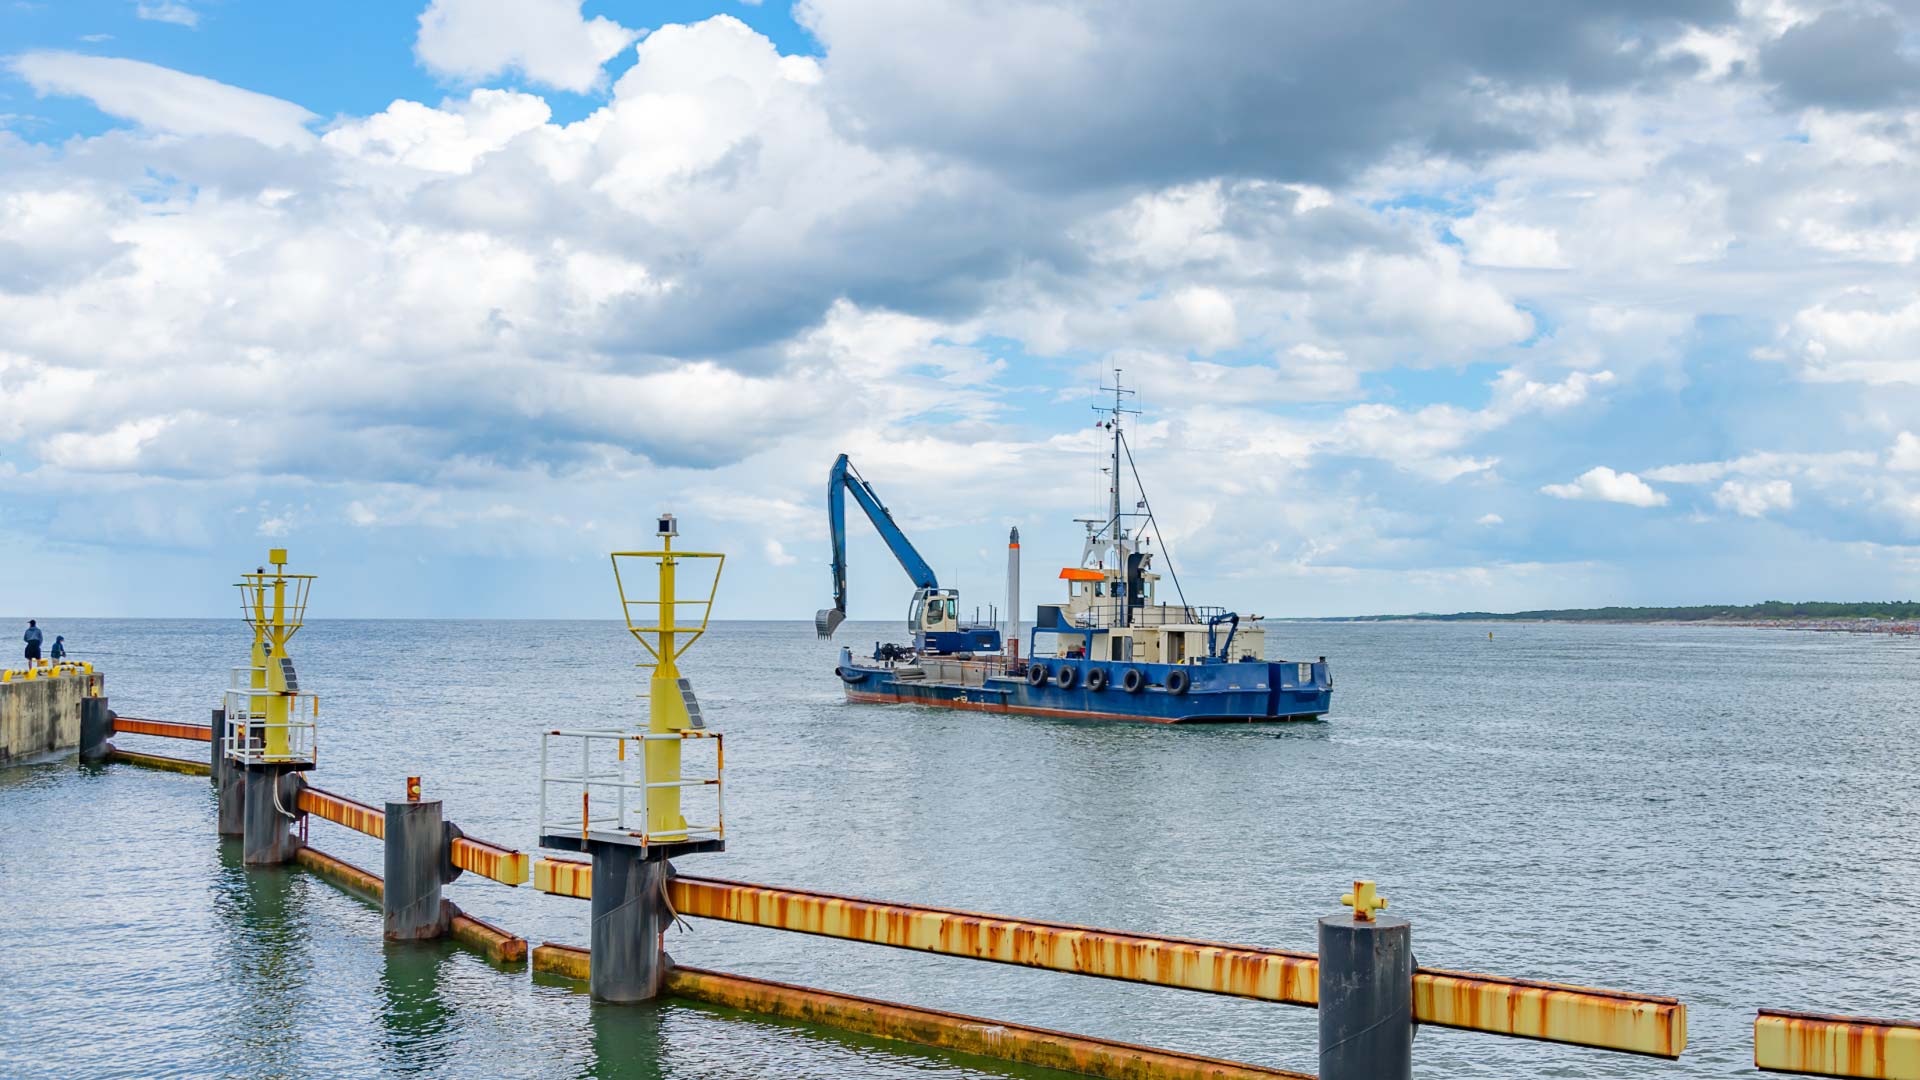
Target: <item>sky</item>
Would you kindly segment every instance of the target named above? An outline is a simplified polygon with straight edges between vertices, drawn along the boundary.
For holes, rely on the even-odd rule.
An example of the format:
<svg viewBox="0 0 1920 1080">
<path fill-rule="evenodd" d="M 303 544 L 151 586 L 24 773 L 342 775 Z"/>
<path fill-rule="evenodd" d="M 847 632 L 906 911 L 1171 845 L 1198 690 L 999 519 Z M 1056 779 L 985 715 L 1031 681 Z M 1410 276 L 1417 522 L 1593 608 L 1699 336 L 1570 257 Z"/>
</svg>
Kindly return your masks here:
<svg viewBox="0 0 1920 1080">
<path fill-rule="evenodd" d="M 1026 603 L 1054 598 L 1108 486 L 1093 408 L 1114 372 L 1139 391 L 1129 437 L 1188 599 L 1274 617 L 1920 595 L 1920 5 L 1859 0 L 1700 0 L 1119 4 L 1082 0 L 805 0 L 633 2 L 558 0 L 0 0 L 0 613 L 48 616 L 198 616 L 230 613 L 233 576 L 280 546 L 319 580 L 315 617 L 594 617 L 618 615 L 606 553 L 650 546 L 656 512 L 677 513 L 684 544 L 729 554 L 719 616 L 802 619 L 830 601 L 824 479 L 846 451 L 965 606 L 1001 600 L 1008 527 L 1022 529 Z M 850 528 L 853 617 L 901 617 L 910 584 L 857 513 Z"/>
</svg>

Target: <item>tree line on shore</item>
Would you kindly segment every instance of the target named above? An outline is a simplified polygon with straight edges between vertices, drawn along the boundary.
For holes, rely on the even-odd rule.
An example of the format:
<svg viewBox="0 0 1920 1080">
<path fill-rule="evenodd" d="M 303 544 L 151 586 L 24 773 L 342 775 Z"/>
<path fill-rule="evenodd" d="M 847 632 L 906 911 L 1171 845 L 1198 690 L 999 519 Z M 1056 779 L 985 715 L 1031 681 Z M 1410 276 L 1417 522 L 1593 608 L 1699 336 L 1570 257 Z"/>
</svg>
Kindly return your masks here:
<svg viewBox="0 0 1920 1080">
<path fill-rule="evenodd" d="M 1920 619 L 1920 601 L 1837 602 L 1817 601 L 1788 602 L 1774 600 L 1748 605 L 1701 605 L 1662 607 L 1609 607 L 1521 611 L 1508 613 L 1472 612 L 1361 616 L 1329 621 L 1381 621 L 1404 620 L 1456 621 L 1592 621 L 1621 622 L 1774 621 L 1797 621 L 1873 619 L 1898 621 Z"/>
</svg>

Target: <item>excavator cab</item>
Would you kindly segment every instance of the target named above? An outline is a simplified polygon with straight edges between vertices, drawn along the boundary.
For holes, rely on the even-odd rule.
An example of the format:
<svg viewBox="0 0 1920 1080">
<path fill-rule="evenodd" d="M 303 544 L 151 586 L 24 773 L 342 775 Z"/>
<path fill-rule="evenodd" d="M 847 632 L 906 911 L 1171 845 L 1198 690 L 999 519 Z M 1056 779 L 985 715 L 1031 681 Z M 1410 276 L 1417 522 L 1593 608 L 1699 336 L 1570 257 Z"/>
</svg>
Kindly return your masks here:
<svg viewBox="0 0 1920 1080">
<path fill-rule="evenodd" d="M 909 615 L 909 626 L 916 634 L 928 632 L 944 632 L 958 629 L 959 623 L 957 612 L 958 594 L 956 590 L 941 590 L 919 589 L 914 594 Z"/>
<path fill-rule="evenodd" d="M 959 615 L 959 595 L 956 589 L 921 588 L 915 592 L 910 606 L 908 624 L 918 651 L 932 654 L 970 654 L 976 652 L 997 652 L 1001 647 L 1001 636 L 997 628 L 962 625 Z"/>
</svg>

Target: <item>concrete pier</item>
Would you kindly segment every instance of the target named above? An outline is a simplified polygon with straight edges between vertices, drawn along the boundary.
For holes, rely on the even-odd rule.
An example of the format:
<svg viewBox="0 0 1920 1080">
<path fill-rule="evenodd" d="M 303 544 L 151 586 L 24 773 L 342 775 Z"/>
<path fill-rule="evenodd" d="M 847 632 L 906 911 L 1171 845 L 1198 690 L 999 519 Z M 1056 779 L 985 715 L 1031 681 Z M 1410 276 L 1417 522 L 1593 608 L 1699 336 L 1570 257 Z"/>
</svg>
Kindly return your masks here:
<svg viewBox="0 0 1920 1080">
<path fill-rule="evenodd" d="M 1410 923 L 1404 919 L 1382 916 L 1363 919 L 1342 915 L 1319 920 L 1319 1080 L 1412 1080 L 1413 998 L 1414 976 Z"/>
<path fill-rule="evenodd" d="M 647 860 L 641 847 L 626 844 L 595 842 L 591 844 L 592 878 L 590 949 L 593 960 L 589 977 L 589 991 L 594 1000 L 613 1003 L 633 1003 L 657 998 L 664 988 L 667 965 L 661 940 L 671 921 L 666 891 L 671 868 L 665 860 Z"/>
<path fill-rule="evenodd" d="M 242 774 L 244 787 L 243 858 L 244 865 L 279 865 L 292 860 L 299 846 L 299 841 L 293 830 L 297 817 L 295 813 L 299 782 L 296 773 L 277 765 L 249 765 L 236 770 Z"/>
<path fill-rule="evenodd" d="M 98 672 L 27 678 L 16 672 L 5 682 L 0 682 L 0 767 L 75 749 L 80 741 L 81 702 L 86 698 L 104 693 L 104 675 Z"/>
<path fill-rule="evenodd" d="M 107 699 L 103 697 L 85 697 L 80 702 L 81 720 L 79 746 L 81 760 L 86 763 L 98 763 L 107 760 L 110 738 L 114 732 L 114 716 L 109 708 Z"/>
<path fill-rule="evenodd" d="M 226 838 L 242 838 L 245 830 L 245 768 L 238 762 L 225 756 L 227 722 L 224 710 L 212 710 L 213 748 L 213 778 L 217 789 L 216 828 L 217 835 Z"/>
<path fill-rule="evenodd" d="M 385 805 L 384 866 L 384 889 L 382 899 L 383 936 L 390 941 L 438 939 L 445 932 L 448 913 L 442 899 L 442 885 L 449 865 L 446 857 L 447 831 L 443 823 L 442 804 L 438 799 L 413 801 L 387 801 Z"/>
</svg>

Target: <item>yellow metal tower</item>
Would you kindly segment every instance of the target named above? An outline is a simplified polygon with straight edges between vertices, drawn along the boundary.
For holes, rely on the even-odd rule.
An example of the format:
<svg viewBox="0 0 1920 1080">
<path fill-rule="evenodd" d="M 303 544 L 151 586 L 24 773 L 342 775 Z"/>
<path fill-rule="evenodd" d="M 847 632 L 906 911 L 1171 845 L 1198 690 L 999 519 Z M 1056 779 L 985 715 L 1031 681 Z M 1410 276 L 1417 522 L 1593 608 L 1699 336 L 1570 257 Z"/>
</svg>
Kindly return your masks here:
<svg viewBox="0 0 1920 1080">
<path fill-rule="evenodd" d="M 317 714 L 317 699 L 300 693 L 297 674 L 287 645 L 303 624 L 308 595 L 316 575 L 286 574 L 287 549 L 270 549 L 268 560 L 274 567 L 270 573 L 264 566 L 242 576 L 236 586 L 241 590 L 243 615 L 253 630 L 248 705 L 245 718 L 255 730 L 248 735 L 254 759 L 264 762 L 310 760 L 312 756 L 311 723 L 299 723 L 294 705 L 301 696 L 312 700 Z M 296 729 L 309 737 L 294 738 Z"/>
<path fill-rule="evenodd" d="M 681 676 L 676 662 L 707 629 L 725 558 L 722 553 L 673 551 L 678 524 L 671 513 L 658 518 L 659 551 L 614 552 L 611 557 L 627 627 L 652 658 L 640 666 L 650 666 L 648 738 L 643 738 L 647 842 L 688 841 L 688 826 L 681 809 L 682 788 L 696 782 L 683 781 L 681 763 L 683 740 L 708 735 L 691 685 Z M 657 598 L 631 599 L 621 569 L 623 560 L 653 560 L 657 566 Z M 713 560 L 713 573 L 704 598 L 687 600 L 678 596 L 678 564 L 696 560 Z M 682 606 L 699 609 L 698 624 L 681 621 L 677 610 Z M 636 620 L 635 609 L 642 608 L 642 617 Z M 644 617 L 650 608 L 653 619 Z"/>
</svg>

